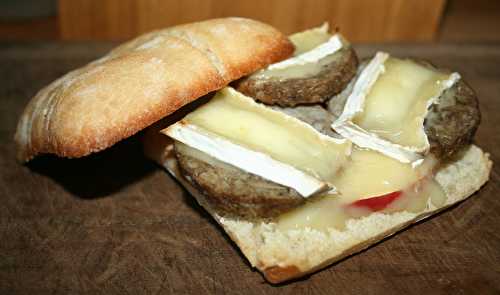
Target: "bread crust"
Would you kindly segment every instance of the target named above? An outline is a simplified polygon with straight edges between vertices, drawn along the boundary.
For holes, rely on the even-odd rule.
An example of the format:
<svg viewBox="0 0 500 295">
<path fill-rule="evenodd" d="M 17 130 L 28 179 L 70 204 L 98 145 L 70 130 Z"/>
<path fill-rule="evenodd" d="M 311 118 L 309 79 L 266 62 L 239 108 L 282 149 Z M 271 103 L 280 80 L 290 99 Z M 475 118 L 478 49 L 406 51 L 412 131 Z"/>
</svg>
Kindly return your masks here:
<svg viewBox="0 0 500 295">
<path fill-rule="evenodd" d="M 423 211 L 419 213 L 412 213 L 404 211 L 388 214 L 377 212 L 362 218 L 349 220 L 346 226 L 347 230 L 341 231 L 333 229 L 326 234 L 312 229 L 303 229 L 284 232 L 277 229 L 273 224 L 266 221 L 259 222 L 219 216 L 210 206 L 203 195 L 183 177 L 179 170 L 171 147 L 173 142 L 165 136 L 160 140 L 159 134 L 151 134 L 145 138 L 146 155 L 165 167 L 197 200 L 214 218 L 223 228 L 240 249 L 249 262 L 260 271 L 270 283 L 280 283 L 304 276 L 319 270 L 333 263 L 362 250 L 418 221 L 433 215 L 469 197 L 488 181 L 492 165 L 489 155 L 476 146 L 472 145 L 468 147 L 438 171 L 435 178 L 445 191 L 447 198 L 445 204 L 438 208 L 430 205 Z"/>
<path fill-rule="evenodd" d="M 70 72 L 44 88 L 30 101 L 20 118 L 15 137 L 18 161 L 27 161 L 41 153 L 51 153 L 64 157 L 81 157 L 106 148 L 121 140 L 134 134 L 199 97 L 221 88 L 232 81 L 291 55 L 294 49 L 290 41 L 281 33 L 272 27 L 254 20 L 239 18 L 223 18 L 177 26 L 145 34 L 116 48 L 103 57 L 83 67 Z"/>
</svg>

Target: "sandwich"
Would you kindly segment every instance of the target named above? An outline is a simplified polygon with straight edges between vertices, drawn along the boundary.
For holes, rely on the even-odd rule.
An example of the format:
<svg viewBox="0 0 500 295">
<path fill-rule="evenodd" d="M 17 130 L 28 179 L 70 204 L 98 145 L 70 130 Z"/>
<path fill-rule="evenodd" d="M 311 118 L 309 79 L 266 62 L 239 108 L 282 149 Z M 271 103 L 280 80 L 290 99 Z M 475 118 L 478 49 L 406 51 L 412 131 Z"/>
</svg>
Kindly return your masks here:
<svg viewBox="0 0 500 295">
<path fill-rule="evenodd" d="M 149 33 L 118 47 L 102 58 L 70 73 L 40 91 L 27 107 L 19 122 L 16 136 L 19 160 L 26 161 L 41 153 L 52 153 L 66 157 L 80 157 L 103 149 L 149 126 L 144 135 L 145 154 L 167 169 L 216 220 L 241 250 L 252 266 L 258 269 L 270 283 L 279 283 L 306 275 L 365 248 L 411 224 L 436 213 L 470 196 L 488 180 L 492 163 L 485 152 L 471 142 L 481 120 L 476 96 L 458 73 L 438 68 L 426 61 L 396 57 L 382 51 L 360 62 L 352 46 L 338 33 L 329 33 L 326 25 L 292 35 L 288 38 L 270 26 L 249 19 L 227 18 L 184 25 Z"/>
</svg>

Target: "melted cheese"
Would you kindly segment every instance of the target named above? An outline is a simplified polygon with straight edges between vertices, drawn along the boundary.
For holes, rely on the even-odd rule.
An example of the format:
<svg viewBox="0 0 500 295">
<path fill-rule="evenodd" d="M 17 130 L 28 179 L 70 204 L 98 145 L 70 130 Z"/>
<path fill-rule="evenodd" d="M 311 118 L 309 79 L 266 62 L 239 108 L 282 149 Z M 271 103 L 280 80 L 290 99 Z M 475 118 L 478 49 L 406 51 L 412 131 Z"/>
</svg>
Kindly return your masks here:
<svg viewBox="0 0 500 295">
<path fill-rule="evenodd" d="M 289 38 L 295 46 L 295 50 L 294 55 L 296 56 L 313 49 L 319 45 L 326 42 L 330 39 L 331 35 L 328 33 L 329 27 L 327 22 L 320 27 L 315 28 L 301 32 L 290 35 Z"/>
<path fill-rule="evenodd" d="M 346 220 L 350 218 L 337 195 L 325 194 L 327 195 L 315 197 L 317 198 L 291 211 L 281 215 L 276 219 L 276 228 L 283 231 L 308 228 L 326 232 L 329 228 L 344 229 Z M 363 210 L 362 214 L 368 213 L 367 210 Z"/>
<path fill-rule="evenodd" d="M 334 61 L 338 57 L 333 54 L 326 54 L 325 56 L 317 55 L 309 55 L 309 57 L 312 57 L 311 60 L 304 59 L 297 57 L 297 59 L 292 59 L 286 60 L 279 64 L 276 64 L 262 71 L 257 74 L 260 78 L 275 78 L 282 79 L 305 78 L 313 76 L 318 74 L 328 65 Z"/>
<path fill-rule="evenodd" d="M 436 71 L 412 61 L 390 58 L 384 63 L 385 71 L 378 79 L 365 99 L 363 112 L 353 118 L 353 122 L 365 130 L 391 142 L 405 146 L 412 146 L 422 151 L 429 146 L 423 127 L 423 123 L 429 104 L 429 100 L 433 100 L 440 96 L 443 88 L 442 84 L 449 78 L 449 74 Z"/>
<path fill-rule="evenodd" d="M 293 57 L 271 65 L 255 75 L 261 78 L 272 78 L 286 79 L 310 77 L 319 73 L 324 67 L 332 62 L 337 58 L 335 53 L 344 47 L 347 42 L 339 34 L 331 35 L 328 32 L 328 27 L 326 24 L 321 27 L 295 34 L 289 37 L 296 47 Z"/>
<path fill-rule="evenodd" d="M 385 211 L 388 212 L 395 212 L 403 210 L 414 213 L 418 213 L 427 208 L 434 207 L 442 207 L 445 203 L 446 199 L 446 195 L 442 187 L 433 179 L 427 179 L 408 188 L 404 192 L 404 198 L 400 198 L 393 202 Z"/>
<path fill-rule="evenodd" d="M 332 128 L 345 137 L 351 140 L 359 146 L 373 149 L 406 163 L 419 161 L 430 148 L 423 124 L 429 108 L 438 99 L 442 92 L 452 86 L 460 77 L 457 73 L 450 74 L 436 71 L 410 60 L 403 60 L 389 57 L 384 53 L 378 53 L 363 71 L 354 86 L 354 90 L 348 98 L 343 112 L 337 121 L 332 124 Z"/>
<path fill-rule="evenodd" d="M 434 165 L 435 161 L 432 157 L 428 157 L 424 163 L 415 168 L 408 164 L 393 159 L 375 151 L 364 149 L 355 148 L 348 162 L 333 182 L 338 191 L 342 194 L 341 198 L 343 203 L 347 203 L 362 199 L 383 195 L 392 192 L 404 189 L 415 183 L 420 179 L 429 174 L 431 169 Z"/>
<path fill-rule="evenodd" d="M 266 70 L 272 70 L 283 69 L 288 68 L 292 66 L 298 66 L 302 65 L 313 64 L 328 56 L 333 54 L 343 47 L 341 39 L 338 34 L 333 36 L 326 42 L 309 51 L 288 59 L 281 62 L 270 65 Z"/>
<path fill-rule="evenodd" d="M 225 88 L 217 93 L 211 101 L 189 114 L 181 121 L 169 127 L 165 132 L 172 137 L 188 145 L 203 151 L 228 164 L 231 153 L 232 164 L 244 170 L 276 182 L 275 178 L 281 175 L 279 183 L 296 188 L 291 180 L 284 182 L 289 175 L 290 169 L 280 169 L 286 166 L 293 168 L 321 182 L 331 183 L 337 172 L 347 160 L 352 146 L 349 141 L 333 138 L 319 133 L 311 126 L 297 119 L 259 104 L 231 88 Z M 306 196 L 312 193 L 308 187 L 309 193 L 298 192 Z M 251 153 L 253 157 L 248 158 Z"/>
<path fill-rule="evenodd" d="M 386 212 L 406 210 L 416 211 L 426 205 L 432 194 L 436 195 L 436 205 L 442 205 L 440 191 L 435 186 L 429 187 L 427 180 L 415 190 L 414 185 L 429 175 L 436 162 L 432 157 L 428 157 L 418 168 L 412 168 L 410 164 L 405 164 L 376 152 L 368 150 L 354 148 L 352 154 L 351 159 L 338 176 L 334 183 L 340 194 L 333 195 L 329 194 L 315 198 L 304 205 L 280 216 L 277 220 L 277 227 L 284 230 L 310 227 L 319 230 L 326 230 L 330 228 L 342 229 L 347 219 L 368 215 L 372 211 L 362 208 L 350 207 L 347 211 L 346 206 L 358 200 L 384 195 L 396 191 L 407 191 L 396 205 L 387 208 Z M 413 190 L 413 194 L 408 193 Z"/>
</svg>

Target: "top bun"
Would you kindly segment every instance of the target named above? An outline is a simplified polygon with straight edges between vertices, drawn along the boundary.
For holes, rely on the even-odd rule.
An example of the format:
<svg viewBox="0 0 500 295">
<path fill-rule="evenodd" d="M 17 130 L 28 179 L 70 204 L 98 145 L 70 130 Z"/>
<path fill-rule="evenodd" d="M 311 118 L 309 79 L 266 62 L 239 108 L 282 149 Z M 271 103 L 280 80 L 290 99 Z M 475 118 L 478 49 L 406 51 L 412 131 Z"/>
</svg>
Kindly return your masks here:
<svg viewBox="0 0 500 295">
<path fill-rule="evenodd" d="M 51 153 L 64 157 L 80 157 L 102 150 L 158 121 L 188 103 L 208 93 L 223 87 L 232 81 L 290 56 L 294 49 L 287 37 L 272 27 L 254 20 L 239 18 L 222 18 L 172 27 L 142 35 L 116 48 L 103 57 L 83 67 L 70 72 L 39 91 L 26 107 L 18 123 L 15 139 L 18 149 L 17 158 L 24 163 L 41 153 Z"/>
</svg>

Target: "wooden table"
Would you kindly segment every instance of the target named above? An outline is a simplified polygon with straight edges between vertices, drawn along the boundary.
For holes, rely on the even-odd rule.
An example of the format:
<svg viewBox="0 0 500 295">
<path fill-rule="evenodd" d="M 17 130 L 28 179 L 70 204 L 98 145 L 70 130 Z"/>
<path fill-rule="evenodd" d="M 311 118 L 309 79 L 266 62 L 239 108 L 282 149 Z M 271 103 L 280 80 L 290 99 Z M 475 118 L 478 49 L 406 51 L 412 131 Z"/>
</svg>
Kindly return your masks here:
<svg viewBox="0 0 500 295">
<path fill-rule="evenodd" d="M 230 293 L 341 294 L 345 293 L 396 294 L 422 294 L 435 293 L 458 294 L 500 293 L 500 117 L 500 44 L 480 45 L 461 44 L 380 46 L 384 50 L 398 55 L 419 56 L 460 72 L 478 92 L 484 120 L 475 141 L 490 153 L 495 163 L 490 182 L 470 199 L 363 252 L 340 262 L 303 280 L 277 286 L 268 285 L 258 272 L 252 270 L 248 263 L 218 226 L 170 176 L 154 164 L 143 158 L 137 135 L 105 151 L 83 159 L 69 160 L 47 156 L 38 158 L 25 167 L 14 162 L 15 148 L 12 140 L 18 117 L 25 105 L 37 90 L 64 73 L 97 57 L 110 48 L 111 44 L 31 44 L 0 44 L 0 294 L 45 294 L 55 290 L 59 293 L 126 294 L 149 293 Z M 373 53 L 377 46 L 358 46 L 361 57 Z"/>
</svg>

